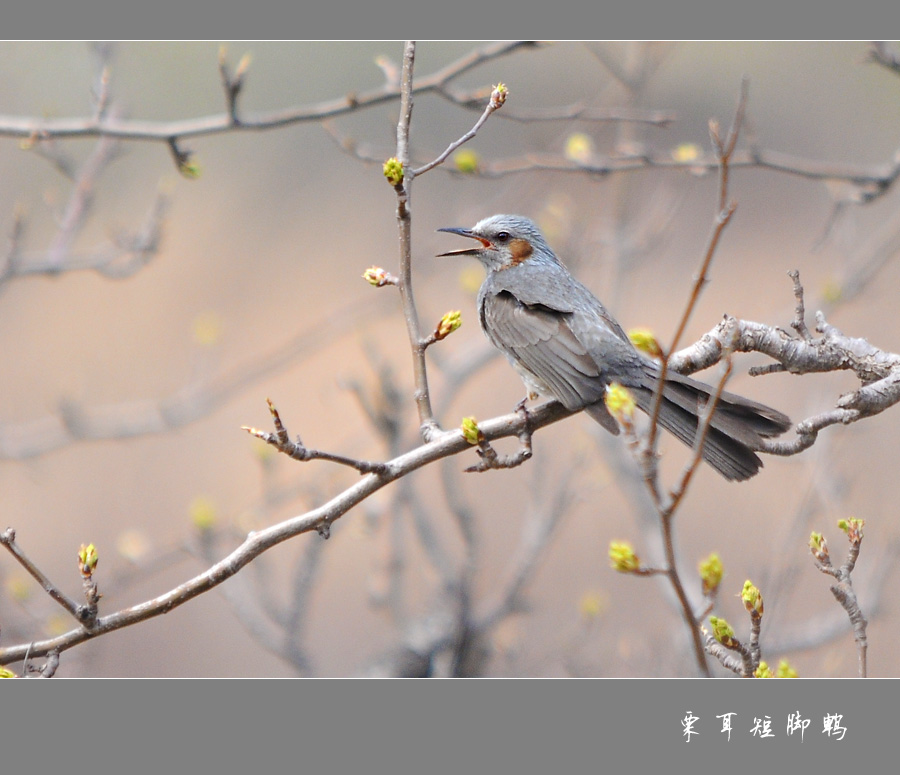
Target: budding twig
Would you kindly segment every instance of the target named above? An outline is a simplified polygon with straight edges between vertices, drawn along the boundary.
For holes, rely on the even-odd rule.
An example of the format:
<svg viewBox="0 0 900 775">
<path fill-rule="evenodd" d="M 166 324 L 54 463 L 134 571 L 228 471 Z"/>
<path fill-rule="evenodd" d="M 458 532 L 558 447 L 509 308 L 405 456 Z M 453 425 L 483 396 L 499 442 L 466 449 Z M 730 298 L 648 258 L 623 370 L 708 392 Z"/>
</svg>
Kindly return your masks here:
<svg viewBox="0 0 900 775">
<path fill-rule="evenodd" d="M 267 399 L 268 407 L 273 420 L 274 433 L 260 430 L 249 426 L 242 426 L 242 429 L 272 446 L 280 452 L 292 458 L 303 462 L 319 459 L 328 461 L 354 468 L 361 474 L 383 474 L 387 468 L 384 463 L 359 460 L 337 454 L 306 448 L 298 435 L 292 442 L 276 408 L 271 400 Z"/>
</svg>

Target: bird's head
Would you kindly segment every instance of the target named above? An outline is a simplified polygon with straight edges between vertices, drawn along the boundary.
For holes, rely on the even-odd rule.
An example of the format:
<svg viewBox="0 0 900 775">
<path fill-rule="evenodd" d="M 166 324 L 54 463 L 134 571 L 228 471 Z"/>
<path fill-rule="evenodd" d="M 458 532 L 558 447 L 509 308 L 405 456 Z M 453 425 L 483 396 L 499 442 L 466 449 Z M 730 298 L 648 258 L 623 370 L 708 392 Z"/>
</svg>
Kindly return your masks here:
<svg viewBox="0 0 900 775">
<path fill-rule="evenodd" d="M 477 240 L 480 244 L 474 247 L 455 250 L 438 255 L 437 257 L 463 255 L 472 256 L 480 260 L 488 270 L 503 270 L 535 259 L 556 261 L 553 254 L 536 224 L 526 217 L 517 215 L 495 215 L 479 221 L 472 229 L 450 227 L 437 230 L 457 234 Z"/>
</svg>

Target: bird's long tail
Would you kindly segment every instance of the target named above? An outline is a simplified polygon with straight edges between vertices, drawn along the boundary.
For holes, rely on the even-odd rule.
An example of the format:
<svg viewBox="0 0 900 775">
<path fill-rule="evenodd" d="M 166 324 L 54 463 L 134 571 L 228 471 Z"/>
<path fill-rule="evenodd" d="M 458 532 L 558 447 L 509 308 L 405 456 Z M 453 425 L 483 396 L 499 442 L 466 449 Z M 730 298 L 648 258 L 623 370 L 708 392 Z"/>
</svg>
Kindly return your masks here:
<svg viewBox="0 0 900 775">
<path fill-rule="evenodd" d="M 743 481 L 755 475 L 762 466 L 762 461 L 754 452 L 763 448 L 765 440 L 782 434 L 792 426 L 790 418 L 774 409 L 734 394 L 723 392 L 720 397 L 707 432 L 702 453 L 703 459 L 728 480 Z M 667 378 L 659 414 L 659 424 L 686 445 L 693 446 L 701 415 L 707 402 L 714 391 L 711 387 L 688 377 L 671 373 Z M 652 376 L 647 385 L 632 389 L 636 404 L 648 415 L 652 410 L 656 381 Z"/>
</svg>

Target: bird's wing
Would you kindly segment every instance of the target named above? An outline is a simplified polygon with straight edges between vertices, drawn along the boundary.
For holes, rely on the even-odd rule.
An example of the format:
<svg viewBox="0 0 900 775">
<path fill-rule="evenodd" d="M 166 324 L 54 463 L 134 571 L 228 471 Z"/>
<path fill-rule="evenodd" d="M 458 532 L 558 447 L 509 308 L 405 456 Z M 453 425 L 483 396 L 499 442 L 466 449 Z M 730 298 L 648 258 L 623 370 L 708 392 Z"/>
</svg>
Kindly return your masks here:
<svg viewBox="0 0 900 775">
<path fill-rule="evenodd" d="M 554 397 L 569 409 L 576 410 L 602 400 L 605 395 L 605 382 L 595 361 L 570 328 L 571 313 L 561 312 L 536 304 L 524 304 L 508 291 L 485 294 L 481 304 L 482 326 L 492 343 L 521 368 L 533 375 L 538 383 L 546 386 Z"/>
</svg>

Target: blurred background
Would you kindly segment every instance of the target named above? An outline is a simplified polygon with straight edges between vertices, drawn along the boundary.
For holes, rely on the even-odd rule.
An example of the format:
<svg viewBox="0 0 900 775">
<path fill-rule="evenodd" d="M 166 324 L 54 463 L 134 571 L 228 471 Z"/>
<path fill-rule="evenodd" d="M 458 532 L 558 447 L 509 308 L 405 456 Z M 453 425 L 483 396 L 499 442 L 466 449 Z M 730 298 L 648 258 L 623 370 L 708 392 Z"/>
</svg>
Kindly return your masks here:
<svg viewBox="0 0 900 775">
<path fill-rule="evenodd" d="M 180 176 L 164 142 L 123 141 L 79 200 L 79 175 L 97 154 L 96 139 L 31 142 L 0 132 L 0 217 L 17 265 L 59 268 L 5 277 L 0 287 L 0 523 L 14 527 L 23 550 L 69 595 L 80 594 L 76 554 L 81 543 L 97 544 L 102 615 L 161 594 L 225 555 L 250 531 L 319 506 L 357 480 L 355 472 L 323 462 L 298 463 L 266 452 L 240 426 L 270 427 L 265 397 L 275 401 L 289 430 L 311 447 L 367 459 L 385 459 L 419 444 L 406 331 L 395 288 L 371 288 L 360 276 L 371 264 L 398 271 L 396 199 L 379 162 L 395 154 L 397 104 L 388 103 L 334 119 L 326 128 L 314 121 L 258 132 L 230 132 L 185 140 L 200 176 Z M 537 434 L 533 460 L 514 470 L 463 475 L 475 452 L 432 466 L 384 490 L 337 521 L 327 542 L 310 533 L 277 547 L 224 585 L 161 617 L 64 652 L 59 676 L 265 676 L 448 673 L 501 676 L 684 676 L 696 670 L 673 596 L 661 580 L 620 575 L 609 567 L 608 542 L 627 539 L 648 564 L 659 557 L 658 529 L 627 447 L 584 417 L 572 417 Z M 473 69 L 451 83 L 460 92 L 506 83 L 510 99 L 458 156 L 414 181 L 412 204 L 414 279 L 420 316 L 427 329 L 447 310 L 462 310 L 463 328 L 428 351 L 434 404 L 444 428 L 509 412 L 522 396 L 522 383 L 504 360 L 491 357 L 473 311 L 481 270 L 477 263 L 432 257 L 461 245 L 438 227 L 468 225 L 499 211 L 537 218 L 558 254 L 628 328 L 645 326 L 669 343 L 714 225 L 718 180 L 698 169 L 648 167 L 604 176 L 575 170 L 578 161 L 626 155 L 687 159 L 709 152 L 708 120 L 729 126 L 744 76 L 750 95 L 741 143 L 828 165 L 887 170 L 900 146 L 900 78 L 868 60 L 866 43 L 561 44 L 522 49 Z M 896 578 L 899 414 L 893 409 L 871 420 L 825 430 L 814 447 L 795 458 L 770 458 L 753 481 L 732 485 L 702 467 L 676 520 L 679 557 L 691 593 L 699 600 L 696 563 L 717 551 L 726 572 L 716 610 L 744 636 L 749 628 L 738 594 L 749 577 L 764 594 L 763 655 L 772 664 L 786 657 L 802 676 L 854 676 L 857 659 L 850 626 L 808 554 L 809 531 L 824 531 L 836 560 L 847 553 L 838 518 L 865 518 L 865 538 L 854 582 L 869 621 L 869 675 L 900 675 L 889 644 L 900 634 L 900 608 L 885 591 Z M 733 170 L 729 191 L 739 208 L 723 239 L 683 344 L 713 328 L 725 314 L 788 328 L 795 306 L 788 270 L 799 269 L 810 314 L 824 308 L 831 324 L 890 352 L 900 351 L 897 192 L 867 202 L 866 188 L 758 168 Z M 110 103 L 124 117 L 164 122 L 223 113 L 218 43 L 126 43 L 107 49 L 78 43 L 1 43 L 0 120 L 89 116 L 99 63 L 108 63 Z M 227 43 L 228 62 L 253 55 L 238 108 L 247 114 L 318 103 L 379 87 L 402 54 L 402 43 Z M 797 421 L 833 407 L 838 396 L 858 386 L 852 374 L 746 376 L 761 356 L 741 356 L 728 389 L 777 407 Z M 0 647 L 70 630 L 73 624 L 4 551 L 0 556 Z M 426 93 L 415 100 L 411 152 L 423 164 L 470 128 L 480 114 Z M 662 115 L 672 121 L 512 120 L 509 115 L 564 110 L 573 104 Z M 478 43 L 425 43 L 418 44 L 415 76 L 422 79 L 464 56 Z M 461 610 L 475 622 L 471 647 L 423 649 Z M 680 445 L 663 438 L 663 481 L 672 483 L 686 460 Z M 158 249 L 135 261 L 121 247 L 158 226 Z M 101 254 L 126 271 L 71 270 Z M 506 161 L 534 168 L 513 174 L 494 174 Z M 568 163 L 568 171 L 542 169 L 548 158 Z"/>
</svg>

